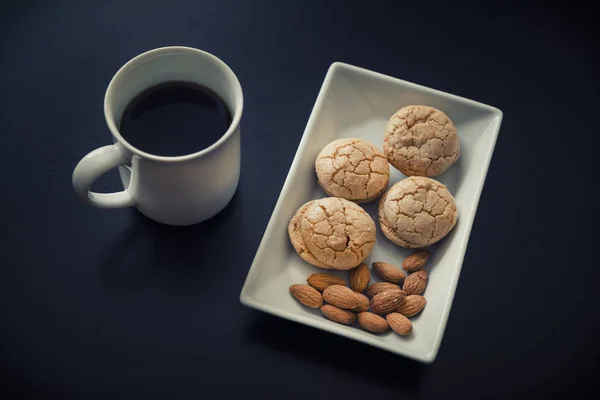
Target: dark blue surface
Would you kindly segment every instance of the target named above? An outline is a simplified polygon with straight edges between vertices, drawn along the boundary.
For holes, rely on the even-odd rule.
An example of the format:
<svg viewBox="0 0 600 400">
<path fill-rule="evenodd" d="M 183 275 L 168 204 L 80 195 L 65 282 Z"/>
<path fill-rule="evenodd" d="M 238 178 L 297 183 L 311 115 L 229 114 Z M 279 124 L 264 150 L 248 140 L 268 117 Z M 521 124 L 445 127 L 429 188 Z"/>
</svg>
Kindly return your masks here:
<svg viewBox="0 0 600 400">
<path fill-rule="evenodd" d="M 595 159 L 598 128 L 599 61 L 591 13 L 570 3 L 562 10 L 557 6 L 435 2 L 386 2 L 171 1 L 11 1 L 0 4 L 0 223 L 2 227 L 0 274 L 0 370 L 3 390 L 13 397 L 99 398 L 172 397 L 217 398 L 256 395 L 266 398 L 448 398 L 560 397 L 590 388 L 600 355 L 599 346 L 597 228 L 598 180 Z M 334 61 L 346 62 L 487 103 L 504 110 L 504 120 L 475 223 L 443 344 L 435 364 L 428 367 L 349 340 L 248 310 L 239 304 L 238 295 L 287 173 L 327 68 Z M 246 97 L 242 126 L 242 174 L 239 189 L 231 205 L 218 217 L 195 227 L 175 228 L 157 225 L 130 209 L 98 210 L 81 203 L 71 188 L 71 170 L 85 153 L 110 141 L 101 108 L 108 81 L 123 63 L 141 52 L 164 45 L 186 45 L 206 50 L 225 60 L 239 76 Z M 98 183 L 96 190 L 116 190 L 120 185 L 114 172 Z"/>
</svg>

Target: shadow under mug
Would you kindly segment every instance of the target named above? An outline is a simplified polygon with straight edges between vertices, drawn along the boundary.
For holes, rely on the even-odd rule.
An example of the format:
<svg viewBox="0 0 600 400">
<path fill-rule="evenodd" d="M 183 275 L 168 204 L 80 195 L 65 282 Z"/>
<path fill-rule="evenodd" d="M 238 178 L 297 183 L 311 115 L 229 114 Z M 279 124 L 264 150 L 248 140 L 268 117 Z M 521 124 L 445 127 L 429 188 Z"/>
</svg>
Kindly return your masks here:
<svg viewBox="0 0 600 400">
<path fill-rule="evenodd" d="M 133 206 L 146 216 L 158 222 L 171 225 L 188 225 L 201 222 L 217 214 L 229 203 L 237 188 L 240 174 L 240 123 L 243 107 L 243 95 L 240 83 L 231 69 L 222 61 L 209 53 L 189 47 L 165 47 L 148 51 L 127 62 L 113 77 L 106 92 L 104 103 L 104 112 L 106 121 L 113 138 L 113 144 L 96 149 L 85 156 L 74 169 L 72 180 L 75 191 L 86 202 L 99 208 L 116 208 Z M 232 121 L 226 133 L 217 141 L 210 146 L 196 153 L 174 157 L 157 156 L 137 149 L 123 138 L 118 129 L 118 124 L 127 105 L 142 91 L 155 85 L 170 81 L 185 81 L 197 83 L 211 89 L 221 97 L 231 112 Z M 118 166 L 124 190 L 116 193 L 97 193 L 89 191 L 94 181 L 109 170 Z"/>
</svg>

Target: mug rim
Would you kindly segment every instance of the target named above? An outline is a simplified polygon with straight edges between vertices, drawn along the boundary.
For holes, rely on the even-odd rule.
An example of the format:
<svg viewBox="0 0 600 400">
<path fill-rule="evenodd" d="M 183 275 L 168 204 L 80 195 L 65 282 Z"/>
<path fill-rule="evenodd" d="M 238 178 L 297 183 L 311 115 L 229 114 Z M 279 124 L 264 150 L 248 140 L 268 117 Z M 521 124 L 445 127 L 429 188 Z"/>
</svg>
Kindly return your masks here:
<svg viewBox="0 0 600 400">
<path fill-rule="evenodd" d="M 190 160 L 206 155 L 214 151 L 223 145 L 234 133 L 238 129 L 243 109 L 243 94 L 240 82 L 234 72 L 227 64 L 217 57 L 212 54 L 205 51 L 190 47 L 182 46 L 168 46 L 153 49 L 142 53 L 131 59 L 120 68 L 112 78 L 105 93 L 104 102 L 104 113 L 106 122 L 113 136 L 117 141 L 133 154 L 144 158 L 162 162 L 178 162 Z M 115 90 L 116 80 L 129 69 L 146 58 L 164 54 L 171 54 L 178 51 L 183 52 L 192 52 L 209 58 L 222 69 L 232 85 L 236 96 L 235 107 L 232 120 L 227 131 L 216 141 L 209 146 L 199 151 L 192 153 L 179 156 L 161 156 L 146 152 L 130 144 L 121 134 L 115 123 L 114 118 L 109 102 L 109 94 Z"/>
</svg>

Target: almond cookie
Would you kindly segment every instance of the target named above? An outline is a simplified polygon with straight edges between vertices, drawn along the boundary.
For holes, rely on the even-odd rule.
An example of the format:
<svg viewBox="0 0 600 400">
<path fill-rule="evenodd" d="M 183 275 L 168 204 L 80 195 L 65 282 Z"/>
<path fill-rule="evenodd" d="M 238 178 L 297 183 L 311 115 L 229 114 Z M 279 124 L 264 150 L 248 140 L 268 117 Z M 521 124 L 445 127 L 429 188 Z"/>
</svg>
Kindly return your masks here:
<svg viewBox="0 0 600 400">
<path fill-rule="evenodd" d="M 381 228 L 386 237 L 394 243 L 402 247 L 413 248 L 419 248 L 428 246 L 438 241 L 447 235 L 455 225 L 458 217 L 458 213 L 454 198 L 445 186 L 436 180 L 424 177 L 409 177 L 393 185 L 382 197 L 379 203 L 379 219 Z"/>
<path fill-rule="evenodd" d="M 404 174 L 408 176 L 424 176 L 433 177 L 441 174 L 457 161 L 460 154 L 460 145 L 456 130 L 451 120 L 445 113 L 432 107 L 419 105 L 411 105 L 402 108 L 391 117 L 386 127 L 383 148 L 389 162 Z"/>
<path fill-rule="evenodd" d="M 290 222 L 288 229 L 293 246 L 303 259 L 318 267 L 345 270 L 355 267 L 368 257 L 375 243 L 376 237 L 375 223 L 366 211 L 353 202 L 339 198 L 332 197 L 312 201 L 302 206 Z"/>
<path fill-rule="evenodd" d="M 319 183 L 325 192 L 331 196 L 343 198 L 354 201 L 358 203 L 371 201 L 379 196 L 387 187 L 390 174 L 389 165 L 385 155 L 382 151 L 370 143 L 360 139 L 349 138 L 336 140 L 324 147 L 317 157 L 315 167 Z"/>
</svg>

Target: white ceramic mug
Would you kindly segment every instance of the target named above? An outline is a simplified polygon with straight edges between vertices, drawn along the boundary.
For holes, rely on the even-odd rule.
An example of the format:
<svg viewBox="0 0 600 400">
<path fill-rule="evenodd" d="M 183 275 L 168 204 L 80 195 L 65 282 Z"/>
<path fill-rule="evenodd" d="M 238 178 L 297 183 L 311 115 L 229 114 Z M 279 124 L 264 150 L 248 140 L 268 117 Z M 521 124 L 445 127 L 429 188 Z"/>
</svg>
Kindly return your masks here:
<svg viewBox="0 0 600 400">
<path fill-rule="evenodd" d="M 143 214 L 156 221 L 171 225 L 189 225 L 203 221 L 217 214 L 229 203 L 237 188 L 240 172 L 240 122 L 243 106 L 243 96 L 241 86 L 233 71 L 222 61 L 209 53 L 189 47 L 164 47 L 145 52 L 126 63 L 111 80 L 105 95 L 104 106 L 105 118 L 113 138 L 114 144 L 99 148 L 86 155 L 78 164 L 73 173 L 73 188 L 85 201 L 94 206 L 104 208 L 114 208 L 134 206 Z M 207 148 L 195 153 L 176 157 L 167 157 L 150 154 L 134 147 L 123 138 L 118 129 L 119 121 L 126 107 L 137 94 L 152 86 L 169 81 L 185 81 L 197 83 L 212 89 L 224 100 L 232 115 L 232 124 L 220 139 Z M 93 182 L 109 170 L 118 166 L 124 190 L 116 193 L 97 193 L 89 191 Z"/>
</svg>

